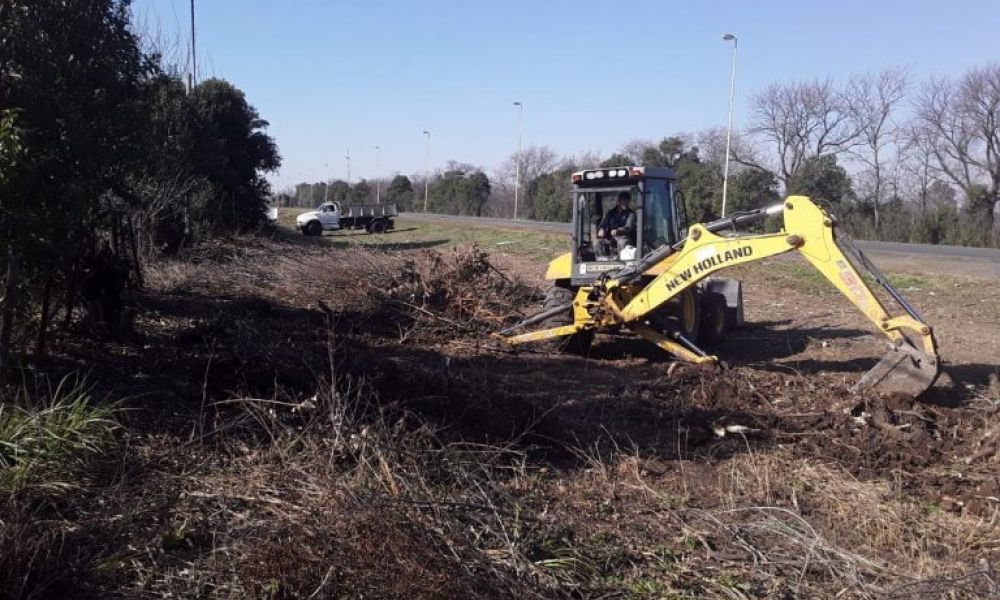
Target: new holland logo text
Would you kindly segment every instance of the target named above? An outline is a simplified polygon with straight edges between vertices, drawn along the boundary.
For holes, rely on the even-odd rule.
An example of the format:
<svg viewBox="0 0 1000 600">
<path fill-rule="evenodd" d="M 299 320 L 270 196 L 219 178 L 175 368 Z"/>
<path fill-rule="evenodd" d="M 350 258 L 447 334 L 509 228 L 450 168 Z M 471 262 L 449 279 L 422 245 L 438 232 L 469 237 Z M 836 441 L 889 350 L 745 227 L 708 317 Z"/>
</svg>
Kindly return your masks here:
<svg viewBox="0 0 1000 600">
<path fill-rule="evenodd" d="M 682 271 L 671 280 L 667 281 L 666 285 L 668 291 L 672 291 L 694 277 L 704 272 L 713 270 L 717 267 L 729 262 L 737 259 L 751 256 L 753 251 L 751 246 L 746 246 L 725 251 L 711 256 Z"/>
</svg>

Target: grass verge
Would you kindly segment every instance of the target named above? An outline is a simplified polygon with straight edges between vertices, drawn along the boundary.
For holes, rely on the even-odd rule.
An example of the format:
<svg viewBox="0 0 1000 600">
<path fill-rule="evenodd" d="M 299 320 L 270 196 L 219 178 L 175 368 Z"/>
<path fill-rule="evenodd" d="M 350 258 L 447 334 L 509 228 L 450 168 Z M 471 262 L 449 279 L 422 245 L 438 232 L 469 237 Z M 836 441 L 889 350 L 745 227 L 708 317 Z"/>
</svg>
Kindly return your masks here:
<svg viewBox="0 0 1000 600">
<path fill-rule="evenodd" d="M 494 253 L 504 253 L 548 260 L 571 249 L 568 235 L 527 230 L 454 223 L 432 223 L 407 219 L 405 214 L 395 220 L 396 228 L 384 234 L 369 234 L 364 231 L 342 231 L 327 233 L 318 238 L 305 238 L 295 228 L 295 217 L 306 209 L 282 208 L 280 213 L 277 232 L 281 238 L 305 244 L 338 248 L 358 247 L 394 251 L 428 248 L 442 249 L 473 244 Z"/>
</svg>

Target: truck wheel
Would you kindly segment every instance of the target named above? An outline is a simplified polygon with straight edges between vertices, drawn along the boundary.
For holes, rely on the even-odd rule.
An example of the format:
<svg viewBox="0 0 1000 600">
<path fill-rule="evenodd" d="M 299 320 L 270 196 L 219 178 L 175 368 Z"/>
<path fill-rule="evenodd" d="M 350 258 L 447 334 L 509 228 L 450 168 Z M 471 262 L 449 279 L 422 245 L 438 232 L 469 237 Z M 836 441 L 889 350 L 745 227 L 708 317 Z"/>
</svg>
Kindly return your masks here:
<svg viewBox="0 0 1000 600">
<path fill-rule="evenodd" d="M 662 330 L 679 330 L 690 342 L 696 342 L 700 331 L 701 315 L 701 303 L 700 293 L 694 286 L 684 290 L 667 302 L 652 315 L 651 321 Z"/>
<path fill-rule="evenodd" d="M 304 235 L 309 236 L 318 236 L 322 235 L 322 226 L 319 221 L 310 221 L 305 227 L 303 231 Z"/>
<path fill-rule="evenodd" d="M 701 304 L 701 316 L 698 339 L 701 344 L 712 345 L 720 343 L 723 339 L 727 326 L 726 320 L 727 306 L 725 297 L 716 293 L 708 293 L 703 296 Z"/>
<path fill-rule="evenodd" d="M 372 222 L 370 226 L 369 233 L 376 233 L 378 234 L 385 233 L 386 229 L 386 222 L 380 219 Z"/>
<path fill-rule="evenodd" d="M 584 330 L 569 336 L 554 339 L 546 344 L 555 351 L 568 354 L 587 355 L 595 335 L 594 330 Z M 543 311 L 559 306 L 572 303 L 577 291 L 553 285 L 547 291 L 543 307 Z M 574 322 L 573 310 L 570 308 L 565 311 L 547 319 L 540 324 L 546 329 L 570 325 Z"/>
</svg>

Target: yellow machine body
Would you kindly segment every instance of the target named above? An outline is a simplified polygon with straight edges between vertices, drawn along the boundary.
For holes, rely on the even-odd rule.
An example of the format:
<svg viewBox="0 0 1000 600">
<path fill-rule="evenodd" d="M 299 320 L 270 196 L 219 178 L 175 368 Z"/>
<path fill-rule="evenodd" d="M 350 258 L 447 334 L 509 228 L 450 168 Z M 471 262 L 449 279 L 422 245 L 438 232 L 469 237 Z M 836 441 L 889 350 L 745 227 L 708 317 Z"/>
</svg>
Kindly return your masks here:
<svg viewBox="0 0 1000 600">
<path fill-rule="evenodd" d="M 897 295 L 897 299 L 907 308 L 907 314 L 892 316 L 874 293 L 851 260 L 843 252 L 835 237 L 836 219 L 806 196 L 789 196 L 780 209 L 784 216 L 784 230 L 773 234 L 720 236 L 700 224 L 692 225 L 680 247 L 655 264 L 647 265 L 639 276 L 623 281 L 612 275 L 592 285 L 578 287 L 572 303 L 572 323 L 554 328 L 500 337 L 513 346 L 607 328 L 627 328 L 681 359 L 695 363 L 715 362 L 717 358 L 703 352 L 681 336 L 659 330 L 650 323 L 650 316 L 717 271 L 796 250 L 862 312 L 890 342 L 890 353 L 861 380 L 860 387 L 919 394 L 932 384 L 938 372 L 937 350 L 931 327 L 917 318 L 914 311 Z M 553 260 L 548 267 L 546 278 L 552 280 L 568 279 L 571 269 L 571 255 L 567 253 Z"/>
</svg>

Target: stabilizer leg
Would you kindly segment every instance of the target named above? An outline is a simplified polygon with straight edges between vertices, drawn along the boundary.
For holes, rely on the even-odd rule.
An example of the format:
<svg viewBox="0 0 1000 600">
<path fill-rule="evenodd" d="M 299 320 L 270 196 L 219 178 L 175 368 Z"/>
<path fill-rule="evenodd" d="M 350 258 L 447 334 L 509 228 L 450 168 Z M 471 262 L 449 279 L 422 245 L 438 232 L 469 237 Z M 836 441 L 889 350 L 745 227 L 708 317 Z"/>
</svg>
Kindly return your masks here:
<svg viewBox="0 0 1000 600">
<path fill-rule="evenodd" d="M 688 362 L 697 364 L 712 363 L 717 363 L 718 361 L 716 357 L 709 355 L 702 351 L 692 343 L 688 342 L 694 350 L 690 349 L 685 345 L 677 342 L 649 326 L 641 324 L 631 323 L 629 328 L 658 347 Z"/>
</svg>

